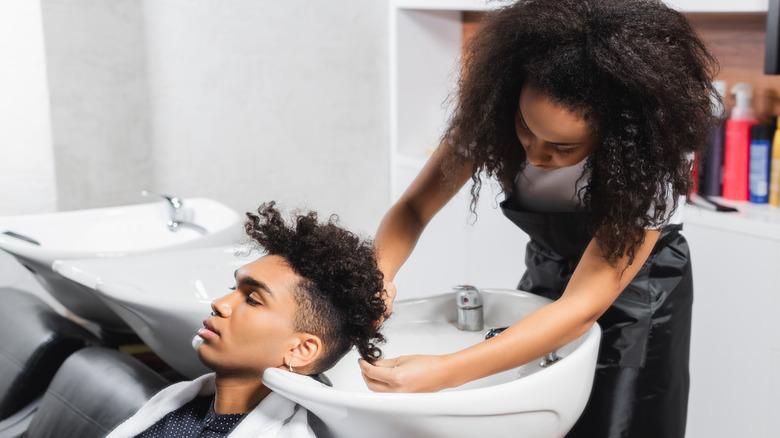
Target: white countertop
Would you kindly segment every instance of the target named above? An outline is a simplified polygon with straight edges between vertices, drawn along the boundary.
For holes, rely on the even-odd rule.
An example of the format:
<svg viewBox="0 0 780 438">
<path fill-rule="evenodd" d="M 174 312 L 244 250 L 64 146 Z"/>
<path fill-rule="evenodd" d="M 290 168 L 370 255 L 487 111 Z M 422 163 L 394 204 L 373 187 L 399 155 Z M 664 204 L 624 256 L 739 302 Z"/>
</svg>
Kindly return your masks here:
<svg viewBox="0 0 780 438">
<path fill-rule="evenodd" d="M 694 194 L 692 203 L 685 206 L 684 218 L 685 224 L 693 224 L 704 227 L 743 234 L 756 237 L 764 238 L 780 242 L 780 208 L 766 204 L 755 204 L 747 202 L 729 201 L 719 197 L 708 197 L 714 201 L 727 206 L 737 208 L 739 212 L 716 212 L 713 207 Z"/>
</svg>

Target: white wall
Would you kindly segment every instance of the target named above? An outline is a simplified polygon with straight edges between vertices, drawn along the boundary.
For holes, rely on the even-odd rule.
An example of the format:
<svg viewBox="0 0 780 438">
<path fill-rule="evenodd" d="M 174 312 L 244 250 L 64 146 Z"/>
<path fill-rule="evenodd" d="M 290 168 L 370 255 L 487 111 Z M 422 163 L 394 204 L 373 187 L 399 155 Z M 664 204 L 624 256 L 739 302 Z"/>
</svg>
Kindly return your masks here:
<svg viewBox="0 0 780 438">
<path fill-rule="evenodd" d="M 139 191 L 152 185 L 155 159 L 149 139 L 149 92 L 146 62 L 145 26 L 141 3 L 137 0 L 42 0 L 42 14 L 46 44 L 48 77 L 52 106 L 52 131 L 57 172 L 58 209 L 64 210 L 142 202 Z"/>
<path fill-rule="evenodd" d="M 221 199 L 240 210 L 252 209 L 261 201 L 275 199 L 289 206 L 305 206 L 325 213 L 340 212 L 346 222 L 372 232 L 389 202 L 386 84 L 386 14 L 384 2 L 355 0 L 260 2 L 253 0 L 213 1 L 195 3 L 187 1 L 149 1 L 145 2 L 148 29 L 153 130 L 153 139 L 158 159 L 154 177 L 159 190 L 190 195 L 206 195 Z"/>
<path fill-rule="evenodd" d="M 42 0 L 51 96 L 59 207 L 64 210 L 146 201 L 137 195 L 144 187 L 185 197 L 205 196 L 217 199 L 240 211 L 254 208 L 261 202 L 274 199 L 289 207 L 308 207 L 324 214 L 339 213 L 347 226 L 372 234 L 389 204 L 386 48 L 387 44 L 386 5 L 384 1 L 340 0 L 326 1 L 186 0 Z"/>
<path fill-rule="evenodd" d="M 0 4 L 0 215 L 48 212 L 56 209 L 55 175 L 49 123 L 49 102 L 45 74 L 45 63 L 43 37 L 39 2 L 30 0 L 2 0 Z"/>
</svg>

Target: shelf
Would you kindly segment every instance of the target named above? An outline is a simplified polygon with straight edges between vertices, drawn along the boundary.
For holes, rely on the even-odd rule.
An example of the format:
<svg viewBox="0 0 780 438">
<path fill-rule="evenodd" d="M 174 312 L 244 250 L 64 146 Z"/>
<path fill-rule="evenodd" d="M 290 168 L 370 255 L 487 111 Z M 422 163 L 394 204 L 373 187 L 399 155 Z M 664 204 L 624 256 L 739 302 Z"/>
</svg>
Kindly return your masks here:
<svg viewBox="0 0 780 438">
<path fill-rule="evenodd" d="M 768 8 L 768 0 L 664 0 L 667 4 L 683 12 L 766 12 Z M 391 0 L 390 4 L 391 8 L 400 9 L 437 10 L 476 11 L 495 9 L 513 3 L 513 1 L 497 0 Z"/>
<path fill-rule="evenodd" d="M 734 13 L 767 12 L 768 8 L 768 0 L 669 0 L 664 0 L 664 2 L 678 10 L 684 12 L 690 12 L 695 13 L 699 12 Z"/>
<path fill-rule="evenodd" d="M 692 224 L 714 229 L 776 241 L 780 241 L 780 208 L 764 204 L 757 204 L 725 200 L 717 197 L 710 197 L 715 201 L 724 205 L 737 208 L 739 212 L 716 212 L 710 205 L 694 196 L 692 204 L 686 205 L 684 220 L 685 224 Z"/>
<path fill-rule="evenodd" d="M 500 0 L 397 0 L 391 2 L 391 7 L 398 9 L 435 10 L 477 11 L 494 9 L 499 7 L 513 3 L 512 1 Z"/>
</svg>

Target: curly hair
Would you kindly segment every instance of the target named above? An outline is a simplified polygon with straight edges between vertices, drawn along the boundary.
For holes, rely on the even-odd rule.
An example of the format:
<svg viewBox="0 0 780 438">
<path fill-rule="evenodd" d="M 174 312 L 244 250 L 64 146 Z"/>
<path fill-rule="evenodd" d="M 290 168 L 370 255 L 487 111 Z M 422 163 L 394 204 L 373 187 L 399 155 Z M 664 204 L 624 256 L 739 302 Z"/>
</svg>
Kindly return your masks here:
<svg viewBox="0 0 780 438">
<path fill-rule="evenodd" d="M 515 120 L 521 87 L 527 81 L 557 104 L 586 119 L 600 146 L 586 159 L 584 175 L 590 175 L 583 197 L 584 206 L 592 212 L 590 228 L 610 263 L 627 254 L 630 264 L 644 237 L 643 230 L 661 222 L 669 213 L 666 200 L 673 197 L 676 210 L 678 196 L 687 195 L 692 188 L 691 165 L 686 153 L 703 151 L 710 127 L 715 121 L 711 109 L 712 80 L 719 66 L 684 16 L 656 0 L 523 0 L 487 14 L 464 52 L 455 111 L 443 136 L 455 152 L 449 159 L 458 162 L 472 160 L 472 212 L 478 200 L 482 176 L 497 177 L 505 194 L 512 194 L 514 177 L 525 167 L 526 154 L 516 135 Z"/>
<path fill-rule="evenodd" d="M 288 226 L 273 202 L 260 205 L 256 215 L 248 211 L 244 229 L 248 236 L 268 254 L 282 257 L 302 279 L 293 295 L 299 307 L 294 323 L 294 330 L 317 335 L 323 342 L 323 354 L 314 365 L 313 374 L 329 369 L 354 346 L 362 357 L 372 362 L 381 356 L 381 351 L 376 345 L 384 341 L 384 337 L 378 330 L 377 322 L 385 312 L 383 274 L 378 268 L 374 251 L 370 241 L 364 241 L 354 234 L 338 226 L 338 217 L 334 215 L 325 223 L 319 224 L 317 213 L 311 212 L 295 216 L 293 225 Z"/>
</svg>

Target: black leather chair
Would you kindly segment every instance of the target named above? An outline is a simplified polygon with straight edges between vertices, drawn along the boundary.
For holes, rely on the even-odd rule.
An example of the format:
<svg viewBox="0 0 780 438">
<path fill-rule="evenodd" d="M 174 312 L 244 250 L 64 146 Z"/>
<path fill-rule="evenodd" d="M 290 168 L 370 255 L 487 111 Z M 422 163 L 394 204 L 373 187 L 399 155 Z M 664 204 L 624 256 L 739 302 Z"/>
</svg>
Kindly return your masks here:
<svg viewBox="0 0 780 438">
<path fill-rule="evenodd" d="M 51 307 L 38 297 L 30 293 L 15 288 L 1 287 L 0 292 L 0 323 L 3 327 L 0 331 L 0 420 L 6 419 L 24 408 L 40 397 L 63 362 L 74 352 L 89 345 L 97 344 L 99 339 L 84 327 L 54 311 Z"/>
<path fill-rule="evenodd" d="M 154 394 L 169 384 L 167 380 L 133 357 L 115 350 L 101 347 L 89 347 L 78 351 L 69 357 L 62 365 L 47 389 L 29 426 L 23 436 L 29 438 L 48 438 L 77 437 L 81 438 L 104 437 L 107 433 L 133 414 Z"/>
</svg>

